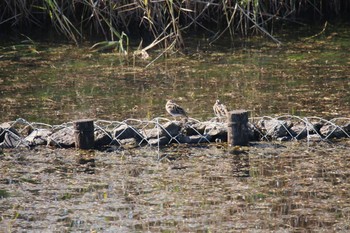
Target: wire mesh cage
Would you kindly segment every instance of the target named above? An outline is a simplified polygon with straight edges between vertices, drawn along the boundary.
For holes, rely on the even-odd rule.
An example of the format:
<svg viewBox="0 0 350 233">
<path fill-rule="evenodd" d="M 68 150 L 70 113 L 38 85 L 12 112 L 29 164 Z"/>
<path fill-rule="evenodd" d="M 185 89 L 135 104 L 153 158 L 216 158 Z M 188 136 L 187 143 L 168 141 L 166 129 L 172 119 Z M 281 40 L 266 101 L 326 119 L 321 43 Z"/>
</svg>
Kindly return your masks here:
<svg viewBox="0 0 350 233">
<path fill-rule="evenodd" d="M 225 142 L 227 139 L 227 124 L 225 119 L 212 118 L 206 121 L 202 121 L 192 118 L 187 121 L 173 121 L 166 118 L 159 117 L 150 120 L 128 119 L 121 121 L 95 120 L 93 124 L 94 128 L 94 148 L 100 148 L 112 146 L 119 147 L 131 147 L 148 146 L 158 148 L 172 143 L 183 144 L 194 144 L 218 142 Z M 291 115 L 275 116 L 266 116 L 249 118 L 248 127 L 249 141 L 259 141 L 263 140 L 270 141 L 276 140 L 280 141 L 299 140 L 304 140 L 308 142 L 312 140 L 328 141 L 334 138 L 350 138 L 350 118 L 336 118 L 328 120 L 320 117 L 302 117 Z M 5 148 L 28 147 L 43 145 L 61 147 L 75 147 L 73 122 L 66 122 L 59 125 L 53 125 L 37 122 L 30 122 L 22 118 L 13 121 L 0 124 L 0 147 Z"/>
</svg>

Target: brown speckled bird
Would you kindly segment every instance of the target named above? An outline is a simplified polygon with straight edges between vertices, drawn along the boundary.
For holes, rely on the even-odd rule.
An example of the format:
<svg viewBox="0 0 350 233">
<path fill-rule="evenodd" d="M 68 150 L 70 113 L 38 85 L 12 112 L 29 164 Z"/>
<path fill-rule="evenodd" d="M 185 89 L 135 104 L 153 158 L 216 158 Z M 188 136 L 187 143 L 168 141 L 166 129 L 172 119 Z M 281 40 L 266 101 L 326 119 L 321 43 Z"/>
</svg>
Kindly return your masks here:
<svg viewBox="0 0 350 233">
<path fill-rule="evenodd" d="M 215 114 L 218 118 L 222 118 L 227 117 L 227 111 L 228 113 L 226 106 L 219 101 L 221 100 L 216 100 L 215 104 L 213 106 L 213 110 Z"/>
<path fill-rule="evenodd" d="M 183 108 L 178 105 L 172 100 L 168 100 L 165 107 L 167 112 L 174 117 L 185 117 L 186 119 L 188 118 L 187 114 Z"/>
</svg>

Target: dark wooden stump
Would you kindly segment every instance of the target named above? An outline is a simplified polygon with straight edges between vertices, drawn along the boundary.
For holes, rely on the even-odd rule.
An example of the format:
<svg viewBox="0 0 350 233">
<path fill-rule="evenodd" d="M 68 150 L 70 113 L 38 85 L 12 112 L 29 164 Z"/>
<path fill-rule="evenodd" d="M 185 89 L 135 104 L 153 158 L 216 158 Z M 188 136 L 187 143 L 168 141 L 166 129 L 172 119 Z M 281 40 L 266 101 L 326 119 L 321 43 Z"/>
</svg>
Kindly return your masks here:
<svg viewBox="0 0 350 233">
<path fill-rule="evenodd" d="M 235 110 L 227 113 L 228 127 L 227 133 L 228 139 L 228 145 L 231 146 L 241 146 L 248 145 L 248 112 L 245 110 Z"/>
<path fill-rule="evenodd" d="M 83 119 L 74 122 L 74 129 L 75 143 L 75 147 L 81 149 L 90 149 L 94 148 L 94 125 L 93 120 L 89 119 Z"/>
</svg>

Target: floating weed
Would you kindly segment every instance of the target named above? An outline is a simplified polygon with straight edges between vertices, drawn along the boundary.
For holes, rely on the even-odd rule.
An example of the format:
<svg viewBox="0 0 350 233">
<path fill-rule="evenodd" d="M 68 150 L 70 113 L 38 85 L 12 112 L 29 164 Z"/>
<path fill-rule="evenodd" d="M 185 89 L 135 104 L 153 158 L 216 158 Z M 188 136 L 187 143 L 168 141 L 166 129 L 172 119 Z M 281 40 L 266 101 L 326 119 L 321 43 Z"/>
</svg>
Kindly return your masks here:
<svg viewBox="0 0 350 233">
<path fill-rule="evenodd" d="M 293 62 L 297 61 L 304 60 L 307 58 L 307 55 L 303 54 L 289 54 L 287 57 L 287 59 Z"/>
<path fill-rule="evenodd" d="M 24 177 L 20 179 L 20 181 L 32 184 L 41 184 L 41 182 L 37 180 L 30 178 L 26 178 Z"/>
<path fill-rule="evenodd" d="M 68 200 L 73 198 L 74 196 L 74 194 L 70 193 L 65 193 L 59 198 L 57 199 L 60 200 Z"/>
<path fill-rule="evenodd" d="M 10 193 L 6 190 L 2 189 L 0 189 L 0 199 L 10 197 Z"/>
</svg>

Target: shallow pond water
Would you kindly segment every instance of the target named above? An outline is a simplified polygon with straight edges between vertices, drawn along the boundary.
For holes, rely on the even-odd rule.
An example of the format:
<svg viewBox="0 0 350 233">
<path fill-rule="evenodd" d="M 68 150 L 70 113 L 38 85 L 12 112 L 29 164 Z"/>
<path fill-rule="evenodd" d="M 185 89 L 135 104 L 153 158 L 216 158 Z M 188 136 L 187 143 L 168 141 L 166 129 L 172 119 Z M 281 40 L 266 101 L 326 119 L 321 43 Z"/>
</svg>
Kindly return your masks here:
<svg viewBox="0 0 350 233">
<path fill-rule="evenodd" d="M 46 149 L 5 151 L 0 157 L 2 168 L 0 183 L 0 231 L 9 232 L 36 232 L 40 231 L 61 232 L 237 232 L 247 231 L 268 232 L 274 231 L 281 232 L 345 232 L 350 230 L 350 195 L 348 191 L 350 187 L 350 160 L 348 154 L 349 140 L 336 144 L 319 143 L 307 148 L 305 143 L 294 142 L 281 144 L 255 143 L 249 147 L 232 150 L 217 145 L 192 148 L 177 146 L 164 148 L 159 152 L 145 148 L 130 151 L 124 150 L 109 153 L 101 152 L 79 152 L 74 150 Z"/>
<path fill-rule="evenodd" d="M 221 144 L 190 146 L 173 145 L 159 150 L 147 147 L 129 150 L 118 149 L 111 152 L 43 148 L 0 150 L 0 232 L 261 232 L 348 232 L 350 228 L 350 174 L 349 139 L 332 142 L 267 142 L 253 143 L 248 147 L 230 149 Z M 169 59 L 162 59 L 145 68 L 151 62 L 106 52 L 93 52 L 87 44 L 79 48 L 65 44 L 40 43 L 36 44 L 2 45 L 0 57 L 0 123 L 22 117 L 26 120 L 57 124 L 81 118 L 91 118 L 111 120 L 123 120 L 129 118 L 152 118 L 166 115 L 164 108 L 165 98 L 173 98 L 185 108 L 191 117 L 204 120 L 213 117 L 212 106 L 217 97 L 231 109 L 249 109 L 252 116 L 292 114 L 300 116 L 314 115 L 325 118 L 350 117 L 350 74 L 350 29 L 331 26 L 324 33 L 316 37 L 310 37 L 321 30 L 299 33 L 297 38 L 287 39 L 290 35 L 281 36 L 284 45 L 278 46 L 261 38 L 235 42 L 231 47 L 229 42 L 207 46 L 201 41 L 183 55 L 176 55 Z"/>
<path fill-rule="evenodd" d="M 285 42 L 280 47 L 262 38 L 243 42 L 237 41 L 231 46 L 229 41 L 210 46 L 200 40 L 187 51 L 187 55 L 180 55 L 167 59 L 160 60 L 145 68 L 152 60 L 144 61 L 106 52 L 92 52 L 87 44 L 78 48 L 71 45 L 43 43 L 34 44 L 5 45 L 1 47 L 0 66 L 0 90 L 1 122 L 15 119 L 20 117 L 28 120 L 49 123 L 60 123 L 81 118 L 92 118 L 112 120 L 122 120 L 128 118 L 152 118 L 166 115 L 164 107 L 167 98 L 173 98 L 186 109 L 191 117 L 205 119 L 213 117 L 212 106 L 217 97 L 231 109 L 249 109 L 252 116 L 259 116 L 284 113 L 306 116 L 314 115 L 324 117 L 349 116 L 350 104 L 350 79 L 349 75 L 350 61 L 350 33 L 348 28 L 329 27 L 325 33 L 313 38 L 314 32 L 306 32 L 293 39 L 280 39 Z M 152 58 L 159 54 L 153 53 Z"/>
</svg>

